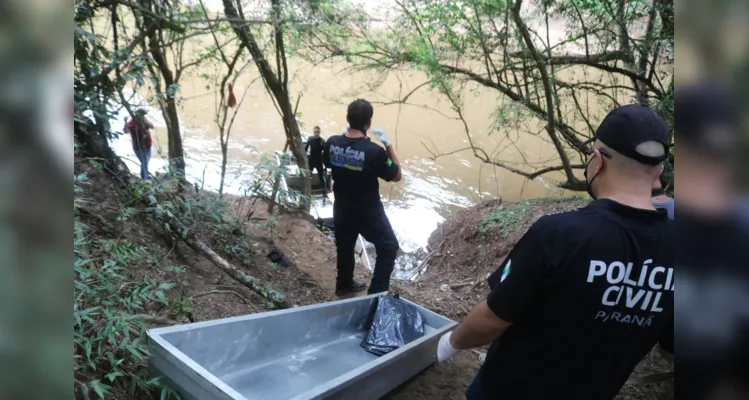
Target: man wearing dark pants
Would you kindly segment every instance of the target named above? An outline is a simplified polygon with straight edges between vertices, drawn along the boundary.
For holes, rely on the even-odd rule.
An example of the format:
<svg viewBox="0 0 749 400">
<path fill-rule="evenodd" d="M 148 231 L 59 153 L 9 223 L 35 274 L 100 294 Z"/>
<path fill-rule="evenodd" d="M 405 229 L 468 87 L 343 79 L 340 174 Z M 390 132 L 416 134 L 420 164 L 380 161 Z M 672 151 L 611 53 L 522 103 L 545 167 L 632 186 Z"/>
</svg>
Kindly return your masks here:
<svg viewBox="0 0 749 400">
<path fill-rule="evenodd" d="M 354 253 L 355 244 L 359 234 L 375 245 L 377 258 L 369 293 L 378 293 L 388 290 L 390 279 L 399 245 L 380 200 L 378 178 L 390 182 L 398 182 L 402 179 L 399 161 L 391 144 L 384 131 L 375 129 L 371 131 L 385 146 L 386 150 L 370 141 L 366 134 L 371 125 L 373 113 L 373 107 L 367 100 L 357 99 L 348 106 L 347 117 L 350 127 L 343 134 L 329 138 L 324 148 L 323 159 L 326 165 L 331 168 L 334 185 L 333 190 L 335 195 L 334 212 L 334 231 L 336 240 L 338 273 L 335 292 L 339 295 L 360 291 L 366 289 L 366 283 L 353 280 L 355 262 Z"/>
<path fill-rule="evenodd" d="M 323 164 L 322 157 L 323 148 L 325 144 L 325 140 L 320 135 L 320 126 L 315 126 L 313 130 L 314 136 L 309 138 L 305 146 L 305 151 L 309 151 L 308 159 L 310 172 L 314 172 L 316 169 L 320 183 L 323 187 L 324 193 L 327 193 L 327 186 L 325 178 L 325 168 Z"/>
</svg>

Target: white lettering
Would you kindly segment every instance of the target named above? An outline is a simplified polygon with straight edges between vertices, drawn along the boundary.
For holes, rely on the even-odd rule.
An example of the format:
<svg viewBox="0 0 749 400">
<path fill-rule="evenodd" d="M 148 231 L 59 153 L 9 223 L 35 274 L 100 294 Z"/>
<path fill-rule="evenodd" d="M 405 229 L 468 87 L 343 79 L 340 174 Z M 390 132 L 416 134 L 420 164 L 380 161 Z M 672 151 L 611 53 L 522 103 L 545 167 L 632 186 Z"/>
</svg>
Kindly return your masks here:
<svg viewBox="0 0 749 400">
<path fill-rule="evenodd" d="M 646 318 L 635 315 L 633 321 L 634 322 L 638 324 L 640 326 L 642 326 L 643 323 L 645 319 Z"/>
<path fill-rule="evenodd" d="M 616 286 L 611 286 L 604 292 L 602 304 L 606 306 L 613 306 L 617 304 L 617 301 L 613 301 L 613 302 L 608 300 L 609 296 L 609 294 L 613 291 L 620 291 L 620 288 Z"/>
<path fill-rule="evenodd" d="M 661 297 L 661 292 L 657 292 L 651 309 L 652 312 L 661 312 L 664 310 L 659 306 L 659 302 Z"/>
<path fill-rule="evenodd" d="M 673 280 L 672 282 L 673 276 L 673 268 L 668 268 L 668 274 L 667 272 L 666 282 L 664 288 L 667 290 L 673 290 Z"/>
<path fill-rule="evenodd" d="M 596 315 L 595 319 L 598 319 L 606 316 L 608 314 L 604 311 L 598 311 Z"/>
<path fill-rule="evenodd" d="M 643 264 L 642 269 L 640 273 L 640 275 L 637 286 L 641 286 L 640 287 L 644 286 L 645 280 L 647 276 L 649 265 L 653 260 L 651 259 L 647 259 Z"/>
<path fill-rule="evenodd" d="M 603 276 L 606 271 L 606 263 L 601 261 L 591 260 L 590 263 L 589 272 L 587 280 L 588 283 L 594 282 L 593 281 L 596 276 Z"/>
<path fill-rule="evenodd" d="M 655 279 L 656 274 L 660 273 L 664 273 L 666 270 L 665 268 L 661 266 L 656 266 L 658 267 L 653 268 L 648 281 L 649 286 L 653 289 L 658 290 L 663 289 L 663 285 L 657 284 L 656 285 L 654 277 Z"/>
<path fill-rule="evenodd" d="M 617 284 L 623 280 L 625 272 L 625 267 L 623 263 L 616 261 L 617 262 L 612 262 L 609 266 L 607 274 L 607 279 L 610 284 Z M 618 275 L 614 278 L 613 274 L 615 267 L 618 271 Z"/>
<path fill-rule="evenodd" d="M 633 267 L 633 263 L 629 262 L 627 265 L 624 279 L 624 283 L 629 285 L 636 286 L 638 283 L 630 279 L 630 276 L 632 272 Z"/>
<path fill-rule="evenodd" d="M 626 307 L 630 308 L 634 308 L 640 300 L 645 294 L 646 290 L 638 290 L 636 295 L 633 298 L 632 295 L 634 292 L 634 288 L 627 287 L 626 306 Z"/>
<path fill-rule="evenodd" d="M 649 304 L 652 297 L 652 293 L 654 292 L 648 291 L 646 292 L 646 296 L 641 307 L 642 310 L 646 310 Z"/>
</svg>

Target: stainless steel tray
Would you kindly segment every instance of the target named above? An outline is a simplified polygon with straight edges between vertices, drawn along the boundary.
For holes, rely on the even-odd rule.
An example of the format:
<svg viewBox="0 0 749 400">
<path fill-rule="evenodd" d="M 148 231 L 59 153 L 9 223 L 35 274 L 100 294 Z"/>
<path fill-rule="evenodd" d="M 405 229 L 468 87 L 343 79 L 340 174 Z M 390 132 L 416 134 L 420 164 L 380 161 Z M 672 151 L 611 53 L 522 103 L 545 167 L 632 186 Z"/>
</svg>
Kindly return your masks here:
<svg viewBox="0 0 749 400">
<path fill-rule="evenodd" d="M 367 320 L 376 305 L 377 295 L 362 297 L 264 313 L 149 330 L 148 335 L 152 345 L 149 367 L 151 376 L 160 376 L 185 399 L 203 400 L 224 399 L 264 399 L 378 399 L 435 362 L 436 347 L 440 336 L 455 327 L 455 322 L 413 303 L 421 312 L 427 326 L 425 336 L 380 358 L 364 351 L 360 344 L 367 332 Z"/>
</svg>

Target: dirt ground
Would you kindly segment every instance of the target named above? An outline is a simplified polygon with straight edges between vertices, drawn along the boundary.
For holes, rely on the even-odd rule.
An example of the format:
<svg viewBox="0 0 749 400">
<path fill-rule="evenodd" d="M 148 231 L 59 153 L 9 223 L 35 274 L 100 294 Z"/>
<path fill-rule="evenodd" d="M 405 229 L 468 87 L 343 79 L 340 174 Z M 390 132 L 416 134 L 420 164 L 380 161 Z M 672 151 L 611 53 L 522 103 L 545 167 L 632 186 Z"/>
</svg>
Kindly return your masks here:
<svg viewBox="0 0 749 400">
<path fill-rule="evenodd" d="M 192 298 L 192 306 L 186 310 L 165 310 L 155 304 L 144 312 L 186 323 L 268 311 L 274 308 L 265 298 L 230 278 L 207 259 L 180 241 L 172 239 L 148 212 L 138 211 L 128 218 L 123 218 L 132 207 L 108 175 L 99 172 L 84 163 L 76 166 L 78 173 L 89 173 L 91 184 L 86 186 L 84 196 L 91 200 L 85 207 L 85 222 L 91 226 L 91 235 L 104 239 L 119 240 L 124 238 L 145 249 L 149 255 L 141 263 L 129 266 L 133 279 L 153 279 L 159 282 L 176 282 L 177 286 L 168 293 L 171 299 Z M 335 244 L 309 220 L 299 214 L 274 213 L 277 223 L 271 230 L 266 202 L 228 196 L 229 214 L 244 221 L 240 228 L 230 233 L 216 230 L 217 222 L 206 216 L 197 217 L 190 227 L 193 234 L 232 264 L 286 295 L 290 303 L 297 306 L 335 300 Z M 498 222 L 506 222 L 497 210 L 505 206 L 495 201 L 481 204 L 457 214 L 441 225 L 430 240 L 432 248 L 426 273 L 417 282 L 394 282 L 392 290 L 436 312 L 458 321 L 462 320 L 473 305 L 486 295 L 485 276 L 496 267 L 532 221 L 546 213 L 580 205 L 580 201 L 540 201 L 523 208 L 510 233 L 484 223 L 484 230 L 477 229 L 489 215 Z M 458 355 L 452 364 L 432 366 L 385 397 L 392 400 L 462 399 L 479 366 L 478 352 L 468 351 Z M 652 399 L 663 386 L 648 385 L 626 386 L 619 399 Z M 634 375 L 673 370 L 656 357 L 650 357 L 636 370 Z M 292 266 L 283 267 L 270 262 L 267 256 L 273 250 L 282 250 Z M 190 201 L 205 204 L 215 201 L 214 194 L 190 193 Z M 363 265 L 356 265 L 356 278 L 368 281 L 369 273 Z"/>
</svg>

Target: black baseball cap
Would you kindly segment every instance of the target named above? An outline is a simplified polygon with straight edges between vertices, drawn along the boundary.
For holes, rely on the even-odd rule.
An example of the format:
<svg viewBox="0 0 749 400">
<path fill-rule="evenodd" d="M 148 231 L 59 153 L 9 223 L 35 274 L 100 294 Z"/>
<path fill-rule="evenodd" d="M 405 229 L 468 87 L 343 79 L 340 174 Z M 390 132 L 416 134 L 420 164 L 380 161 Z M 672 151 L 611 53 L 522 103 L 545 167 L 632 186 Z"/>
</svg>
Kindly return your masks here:
<svg viewBox="0 0 749 400">
<path fill-rule="evenodd" d="M 666 160 L 668 156 L 668 135 L 669 129 L 664 120 L 648 107 L 638 104 L 632 104 L 614 108 L 603 120 L 596 131 L 594 137 L 583 143 L 587 145 L 596 140 L 600 140 L 610 148 L 627 157 L 648 165 L 656 165 Z M 644 155 L 636 151 L 636 146 L 649 141 L 655 141 L 664 145 L 664 155 L 657 157 Z"/>
</svg>

